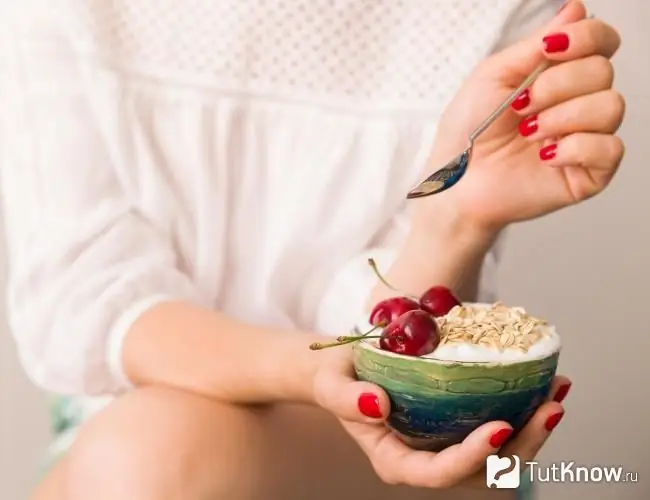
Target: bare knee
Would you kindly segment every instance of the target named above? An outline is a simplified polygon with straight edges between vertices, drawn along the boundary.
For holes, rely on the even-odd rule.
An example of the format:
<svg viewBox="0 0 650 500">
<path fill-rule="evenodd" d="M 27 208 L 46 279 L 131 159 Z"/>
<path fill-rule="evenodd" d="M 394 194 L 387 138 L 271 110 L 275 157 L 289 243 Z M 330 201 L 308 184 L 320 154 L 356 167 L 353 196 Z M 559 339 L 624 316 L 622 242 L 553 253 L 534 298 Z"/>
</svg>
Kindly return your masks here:
<svg viewBox="0 0 650 500">
<path fill-rule="evenodd" d="M 139 389 L 116 401 L 84 426 L 65 461 L 63 475 L 64 500 L 257 500 L 291 500 L 371 497 L 380 500 L 393 499 L 392 488 L 387 488 L 378 481 L 365 457 L 332 416 L 314 408 L 286 405 L 257 410 L 226 405 L 185 393 L 160 389 Z"/>
<path fill-rule="evenodd" d="M 254 450 L 245 451 L 244 443 L 254 440 L 257 426 L 255 416 L 246 410 L 219 404 L 199 397 L 169 390 L 155 389 L 142 389 L 125 396 L 111 405 L 83 427 L 67 458 L 65 487 L 68 500 L 106 499 L 135 500 L 218 500 L 222 498 L 250 499 L 249 481 L 241 481 L 242 476 L 250 476 L 257 467 Z"/>
</svg>

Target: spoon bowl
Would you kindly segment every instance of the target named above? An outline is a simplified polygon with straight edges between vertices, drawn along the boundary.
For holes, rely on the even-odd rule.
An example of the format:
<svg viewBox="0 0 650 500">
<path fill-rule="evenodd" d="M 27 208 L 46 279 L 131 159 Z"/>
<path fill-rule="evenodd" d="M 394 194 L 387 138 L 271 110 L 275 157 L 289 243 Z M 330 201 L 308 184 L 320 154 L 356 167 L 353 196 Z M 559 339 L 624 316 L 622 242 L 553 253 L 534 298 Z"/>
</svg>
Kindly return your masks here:
<svg viewBox="0 0 650 500">
<path fill-rule="evenodd" d="M 510 95 L 469 137 L 469 146 L 453 160 L 443 167 L 436 171 L 419 184 L 407 194 L 407 199 L 412 199 L 424 197 L 439 193 L 448 189 L 458 183 L 467 170 L 475 139 L 479 137 L 494 121 L 502 115 L 522 92 L 534 82 L 541 73 L 549 67 L 550 62 L 546 60 L 539 64 L 536 68 Z"/>
<path fill-rule="evenodd" d="M 413 199 L 427 196 L 441 192 L 455 185 L 463 176 L 468 166 L 472 150 L 472 146 L 470 146 L 453 160 L 446 165 L 429 176 L 414 189 L 407 194 L 407 199 Z"/>
</svg>

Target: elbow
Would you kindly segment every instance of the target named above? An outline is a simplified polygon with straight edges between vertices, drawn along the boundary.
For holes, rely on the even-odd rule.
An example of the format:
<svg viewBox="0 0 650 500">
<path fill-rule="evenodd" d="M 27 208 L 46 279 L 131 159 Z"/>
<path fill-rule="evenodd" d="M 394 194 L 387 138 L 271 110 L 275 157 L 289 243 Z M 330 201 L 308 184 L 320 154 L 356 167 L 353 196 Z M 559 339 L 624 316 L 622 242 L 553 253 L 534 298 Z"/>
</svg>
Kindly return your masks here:
<svg viewBox="0 0 650 500">
<path fill-rule="evenodd" d="M 82 251 L 48 252 L 25 256 L 15 267 L 8 288 L 8 314 L 9 326 L 17 344 L 19 357 L 29 378 L 40 388 L 59 394 L 99 396 L 121 394 L 132 387 L 123 371 L 121 361 L 123 339 L 141 313 L 158 302 L 172 299 L 196 301 L 200 295 L 187 275 L 174 268 L 174 253 L 165 245 L 146 237 L 146 226 L 127 224 L 127 220 L 102 237 L 87 244 Z M 122 248 L 121 241 L 131 241 L 140 248 L 140 252 L 116 254 L 115 248 Z M 72 248 L 61 243 L 60 248 Z"/>
<path fill-rule="evenodd" d="M 101 396 L 118 394 L 126 389 L 112 373 L 104 332 L 100 329 L 97 321 L 89 321 L 89 312 L 80 311 L 76 314 L 65 314 L 66 307 L 56 311 L 53 307 L 44 307 L 44 302 L 37 295 L 31 300 L 10 303 L 8 314 L 9 327 L 16 343 L 18 357 L 26 375 L 36 387 L 50 393 L 65 395 Z"/>
<path fill-rule="evenodd" d="M 18 355 L 24 371 L 28 379 L 39 389 L 52 394 L 75 396 L 95 396 L 104 395 L 108 393 L 88 381 L 85 375 L 85 370 L 75 367 L 71 370 L 70 365 L 65 372 L 61 370 L 61 366 L 57 359 L 43 354 L 28 346 L 18 343 Z"/>
<path fill-rule="evenodd" d="M 12 326 L 12 332 L 16 339 L 19 360 L 28 379 L 38 388 L 46 392 L 54 394 L 76 396 L 100 396 L 116 394 L 122 392 L 107 380 L 103 363 L 89 361 L 86 356 L 90 350 L 74 344 L 71 340 L 65 341 L 58 336 L 47 332 L 41 335 L 31 328 Z"/>
</svg>

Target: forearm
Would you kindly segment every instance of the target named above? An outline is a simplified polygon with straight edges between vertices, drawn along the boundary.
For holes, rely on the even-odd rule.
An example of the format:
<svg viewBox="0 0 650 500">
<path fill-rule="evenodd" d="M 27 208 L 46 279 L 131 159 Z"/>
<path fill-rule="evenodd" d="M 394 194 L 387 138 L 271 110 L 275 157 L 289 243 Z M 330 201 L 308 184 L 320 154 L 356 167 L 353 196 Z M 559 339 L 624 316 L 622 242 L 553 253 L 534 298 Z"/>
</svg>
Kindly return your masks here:
<svg viewBox="0 0 650 500">
<path fill-rule="evenodd" d="M 264 403 L 278 401 L 311 402 L 311 384 L 317 364 L 314 353 L 308 347 L 310 343 L 320 339 L 318 335 L 283 331 L 245 324 L 220 313 L 200 308 L 187 303 L 177 302 L 160 304 L 141 316 L 134 324 L 124 340 L 123 359 L 126 373 L 136 386 L 149 385 L 163 385 L 175 387 L 233 403 Z"/>
<path fill-rule="evenodd" d="M 441 203 L 440 217 L 435 221 L 428 221 L 424 224 L 416 224 L 403 245 L 398 257 L 390 269 L 385 272 L 387 281 L 404 292 L 419 295 L 434 285 L 442 285 L 452 289 L 462 301 L 476 301 L 481 270 L 485 257 L 498 235 L 497 231 L 484 232 L 468 226 L 443 210 Z M 395 295 L 394 292 L 379 282 L 371 293 L 371 304 Z"/>
<path fill-rule="evenodd" d="M 133 325 L 125 337 L 123 348 L 123 362 L 126 373 L 136 386 L 156 384 L 176 387 L 234 403 L 260 403 L 278 401 L 311 402 L 312 381 L 321 356 L 309 350 L 309 344 L 323 339 L 319 335 L 251 325 L 231 318 L 223 314 L 182 302 L 160 304 L 142 315 Z M 464 300 L 475 300 L 482 263 L 496 236 L 493 232 L 485 233 L 469 227 L 441 206 L 437 223 L 415 224 L 392 267 L 384 272 L 390 283 L 408 293 L 421 294 L 432 285 L 446 285 Z M 371 304 L 396 293 L 379 283 L 371 292 Z"/>
</svg>

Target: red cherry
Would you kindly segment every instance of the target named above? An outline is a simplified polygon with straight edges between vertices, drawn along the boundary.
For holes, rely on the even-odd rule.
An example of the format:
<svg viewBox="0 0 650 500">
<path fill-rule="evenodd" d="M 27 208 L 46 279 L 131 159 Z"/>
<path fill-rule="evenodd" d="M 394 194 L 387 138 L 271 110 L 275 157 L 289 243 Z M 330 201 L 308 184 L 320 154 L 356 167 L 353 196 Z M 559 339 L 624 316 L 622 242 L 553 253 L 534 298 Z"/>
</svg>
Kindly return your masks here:
<svg viewBox="0 0 650 500">
<path fill-rule="evenodd" d="M 442 286 L 434 286 L 425 292 L 420 299 L 420 307 L 424 310 L 436 317 L 445 316 L 453 307 L 461 305 L 461 302 L 455 297 L 450 289 Z"/>
<path fill-rule="evenodd" d="M 428 312 L 421 310 L 413 310 L 405 313 L 397 319 L 391 322 L 383 331 L 379 342 L 380 348 L 398 354 L 416 356 L 422 356 L 433 352 L 440 342 L 440 338 L 438 326 L 434 318 Z"/>
<path fill-rule="evenodd" d="M 384 300 L 375 305 L 370 315 L 369 321 L 372 326 L 386 326 L 393 321 L 397 319 L 405 313 L 409 311 L 420 309 L 420 304 L 414 300 L 404 297 L 396 297 Z"/>
</svg>

